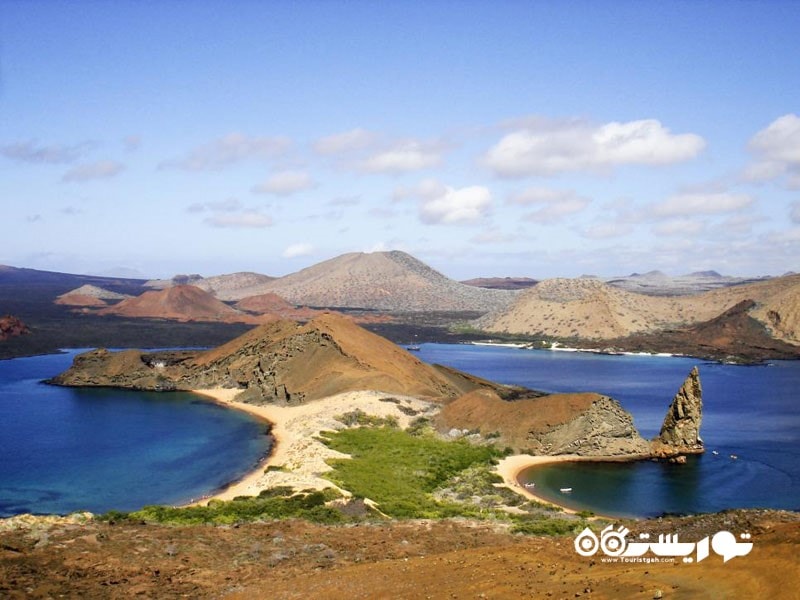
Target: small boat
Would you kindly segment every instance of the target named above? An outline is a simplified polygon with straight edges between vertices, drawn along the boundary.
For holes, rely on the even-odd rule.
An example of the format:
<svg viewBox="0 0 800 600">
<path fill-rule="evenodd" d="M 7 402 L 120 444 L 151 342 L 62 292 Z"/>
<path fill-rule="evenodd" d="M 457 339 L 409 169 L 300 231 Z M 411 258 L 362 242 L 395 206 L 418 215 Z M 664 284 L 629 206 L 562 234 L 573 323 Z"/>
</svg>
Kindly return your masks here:
<svg viewBox="0 0 800 600">
<path fill-rule="evenodd" d="M 717 455 L 719 454 L 718 451 L 714 450 L 713 449 L 712 454 L 716 456 Z"/>
<path fill-rule="evenodd" d="M 732 460 L 737 460 L 738 458 L 738 456 L 734 454 L 731 454 L 730 457 Z"/>
<path fill-rule="evenodd" d="M 573 488 L 569 487 L 567 488 L 560 488 L 560 492 L 565 493 L 571 493 Z"/>
<path fill-rule="evenodd" d="M 535 483 L 533 482 L 529 482 L 524 484 L 524 487 L 530 489 L 535 487 Z"/>
<path fill-rule="evenodd" d="M 415 344 L 414 344 L 407 346 L 406 350 L 407 349 L 409 351 L 420 351 L 420 346 Z"/>
</svg>

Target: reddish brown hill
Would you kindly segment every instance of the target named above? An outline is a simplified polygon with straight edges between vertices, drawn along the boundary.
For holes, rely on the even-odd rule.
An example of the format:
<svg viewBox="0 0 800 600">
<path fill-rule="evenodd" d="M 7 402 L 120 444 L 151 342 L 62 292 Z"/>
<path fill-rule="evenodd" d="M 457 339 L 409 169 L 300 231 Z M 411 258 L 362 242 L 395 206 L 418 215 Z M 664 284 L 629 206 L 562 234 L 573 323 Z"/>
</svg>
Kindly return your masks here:
<svg viewBox="0 0 800 600">
<path fill-rule="evenodd" d="M 277 294 L 271 293 L 268 293 L 244 298 L 235 304 L 236 309 L 262 314 L 287 312 L 294 309 L 295 307 Z"/>
<path fill-rule="evenodd" d="M 55 383 L 66 385 L 112 386 L 142 389 L 205 389 L 217 387 L 239 388 L 245 392 L 242 399 L 258 403 L 298 404 L 347 391 L 372 390 L 437 399 L 451 399 L 476 388 L 487 386 L 501 393 L 511 393 L 513 389 L 487 382 L 463 373 L 428 365 L 395 344 L 360 327 L 347 317 L 331 313 L 322 315 L 303 325 L 290 321 L 275 321 L 254 329 L 224 345 L 205 352 L 113 353 L 104 350 L 97 350 L 77 356 L 71 369 L 54 379 Z"/>
<path fill-rule="evenodd" d="M 140 317 L 157 318 L 186 321 L 258 322 L 256 318 L 250 318 L 233 308 L 216 299 L 209 293 L 191 285 L 178 285 L 162 290 L 145 292 L 139 296 L 121 301 L 117 305 L 98 311 L 104 315 L 114 315 L 128 317 Z"/>
<path fill-rule="evenodd" d="M 631 416 L 613 399 L 594 393 L 553 394 L 540 397 L 510 401 L 502 399 L 491 390 L 481 389 L 469 393 L 446 405 L 437 417 L 437 427 L 445 432 L 453 428 L 461 430 L 478 431 L 485 436 L 497 436 L 500 442 L 522 452 L 551 455 L 572 454 L 600 456 L 643 455 L 649 451 L 648 445 L 635 429 Z"/>
<path fill-rule="evenodd" d="M 29 334 L 30 330 L 25 323 L 15 316 L 9 315 L 0 317 L 0 341 L 4 341 L 13 337 Z"/>
</svg>

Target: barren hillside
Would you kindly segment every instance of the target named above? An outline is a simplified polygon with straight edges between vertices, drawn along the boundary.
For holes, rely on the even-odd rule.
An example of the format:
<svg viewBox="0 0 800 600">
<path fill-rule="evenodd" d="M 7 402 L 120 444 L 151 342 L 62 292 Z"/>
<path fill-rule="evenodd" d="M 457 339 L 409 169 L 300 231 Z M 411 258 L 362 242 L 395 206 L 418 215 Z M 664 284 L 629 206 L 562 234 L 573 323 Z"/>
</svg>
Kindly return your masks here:
<svg viewBox="0 0 800 600">
<path fill-rule="evenodd" d="M 264 285 L 259 293 L 274 292 L 292 303 L 320 307 L 342 307 L 400 311 L 490 311 L 506 305 L 516 296 L 513 291 L 484 289 L 457 283 L 404 252 L 393 252 L 355 253 L 346 254 L 312 266 Z"/>
<path fill-rule="evenodd" d="M 147 291 L 136 297 L 125 299 L 114 306 L 100 310 L 101 315 L 114 315 L 128 317 L 143 317 L 168 319 L 182 321 L 203 321 L 248 322 L 248 316 L 216 299 L 209 293 L 194 286 L 186 285 L 179 285 L 160 290 Z M 250 318 L 249 322 L 257 323 L 257 318 Z"/>
<path fill-rule="evenodd" d="M 746 300 L 752 300 L 754 304 L 750 314 L 769 329 L 775 336 L 790 342 L 800 340 L 800 275 L 791 275 L 748 284 L 729 287 L 691 296 L 661 297 L 626 292 L 594 279 L 556 279 L 546 280 L 519 295 L 515 302 L 504 310 L 483 317 L 477 321 L 477 326 L 488 331 L 592 339 L 613 339 L 639 333 L 655 332 L 667 328 L 679 328 L 710 320 Z"/>
</svg>

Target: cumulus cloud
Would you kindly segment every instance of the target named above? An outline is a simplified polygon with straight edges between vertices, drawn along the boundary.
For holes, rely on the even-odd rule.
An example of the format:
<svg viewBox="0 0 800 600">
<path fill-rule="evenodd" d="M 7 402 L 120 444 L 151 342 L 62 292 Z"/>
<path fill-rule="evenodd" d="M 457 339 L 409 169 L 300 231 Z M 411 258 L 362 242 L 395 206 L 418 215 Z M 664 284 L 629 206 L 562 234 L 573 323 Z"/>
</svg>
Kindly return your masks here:
<svg viewBox="0 0 800 600">
<path fill-rule="evenodd" d="M 440 165 L 442 161 L 441 148 L 434 144 L 427 144 L 417 141 L 405 141 L 394 145 L 368 157 L 360 163 L 360 170 L 372 173 L 402 173 L 426 169 Z"/>
<path fill-rule="evenodd" d="M 253 137 L 238 133 L 231 133 L 227 135 L 193 149 L 184 157 L 163 162 L 158 167 L 163 168 L 176 168 L 194 171 L 219 170 L 230 165 L 247 160 L 268 160 L 279 156 L 285 153 L 292 143 L 288 138 L 276 136 L 272 137 Z"/>
<path fill-rule="evenodd" d="M 434 199 L 443 195 L 447 190 L 446 186 L 434 179 L 427 178 L 414 185 L 396 187 L 392 194 L 392 198 L 393 202 L 399 202 L 410 198 L 417 199 Z"/>
<path fill-rule="evenodd" d="M 123 145 L 126 152 L 133 152 L 139 149 L 141 142 L 141 137 L 137 135 L 130 135 L 123 138 Z"/>
<path fill-rule="evenodd" d="M 203 221 L 208 225 L 219 228 L 263 228 L 271 226 L 273 223 L 271 217 L 256 210 L 246 210 L 239 212 L 222 212 L 208 217 Z"/>
<path fill-rule="evenodd" d="M 373 133 L 360 128 L 350 130 L 321 138 L 313 144 L 313 148 L 316 153 L 324 155 L 332 155 L 363 150 L 373 144 L 377 136 Z"/>
<path fill-rule="evenodd" d="M 653 228 L 653 232 L 662 236 L 674 236 L 689 235 L 693 236 L 702 232 L 705 228 L 705 224 L 702 220 L 684 218 L 682 219 L 671 219 L 657 225 Z"/>
<path fill-rule="evenodd" d="M 194 203 L 187 207 L 187 212 L 196 213 L 207 211 L 224 212 L 234 212 L 242 209 L 242 204 L 237 198 L 229 198 L 221 201 L 201 203 Z"/>
<path fill-rule="evenodd" d="M 756 161 L 745 170 L 745 178 L 754 181 L 762 181 L 780 178 L 786 176 L 788 180 L 789 187 L 795 189 L 800 188 L 800 118 L 795 114 L 790 113 L 775 120 L 765 128 L 755 134 L 748 143 L 748 148 L 756 157 Z"/>
<path fill-rule="evenodd" d="M 88 142 L 70 146 L 60 145 L 38 145 L 33 141 L 22 141 L 0 146 L 0 156 L 21 162 L 45 164 L 61 164 L 74 162 L 94 144 Z"/>
<path fill-rule="evenodd" d="M 523 123 L 521 127 L 507 134 L 488 151 L 484 158 L 484 163 L 500 177 L 520 177 L 538 175 L 551 175 L 564 172 L 604 170 L 616 166 L 628 164 L 663 165 L 684 161 L 696 157 L 705 146 L 703 138 L 695 134 L 673 134 L 657 120 L 651 119 L 626 122 L 612 122 L 598 126 L 581 121 L 550 122 L 539 119 Z"/>
<path fill-rule="evenodd" d="M 581 231 L 581 235 L 586 238 L 598 240 L 603 239 L 609 239 L 618 237 L 622 237 L 629 234 L 633 229 L 630 224 L 622 222 L 608 222 L 606 223 L 598 223 L 585 228 Z"/>
<path fill-rule="evenodd" d="M 252 188 L 252 193 L 269 194 L 280 196 L 287 196 L 302 191 L 314 188 L 316 184 L 310 175 L 303 171 L 282 171 L 271 176 L 263 183 L 257 185 Z"/>
<path fill-rule="evenodd" d="M 715 215 L 738 211 L 747 207 L 753 203 L 753 198 L 746 194 L 735 194 L 722 193 L 694 194 L 681 194 L 673 196 L 653 206 L 653 215 L 657 217 L 678 217 L 698 215 Z"/>
<path fill-rule="evenodd" d="M 306 243 L 296 243 L 288 246 L 282 253 L 282 257 L 287 258 L 294 258 L 312 255 L 315 249 L 313 245 Z"/>
<path fill-rule="evenodd" d="M 529 188 L 521 192 L 513 195 L 509 199 L 510 203 L 527 206 L 540 206 L 540 208 L 523 216 L 524 220 L 540 223 L 552 223 L 560 220 L 567 216 L 581 212 L 590 204 L 591 200 L 581 196 L 571 190 L 559 190 L 547 188 Z"/>
<path fill-rule="evenodd" d="M 83 182 L 100 179 L 105 179 L 113 177 L 117 175 L 123 171 L 125 167 L 121 163 L 111 160 L 101 160 L 95 162 L 78 165 L 68 170 L 62 177 L 62 181 L 67 182 Z"/>
<path fill-rule="evenodd" d="M 450 187 L 443 187 L 442 193 L 434 197 L 423 198 L 419 208 L 419 215 L 422 222 L 430 224 L 453 224 L 474 222 L 485 216 L 491 208 L 492 198 L 490 191 L 484 186 L 470 186 L 458 189 Z"/>
</svg>

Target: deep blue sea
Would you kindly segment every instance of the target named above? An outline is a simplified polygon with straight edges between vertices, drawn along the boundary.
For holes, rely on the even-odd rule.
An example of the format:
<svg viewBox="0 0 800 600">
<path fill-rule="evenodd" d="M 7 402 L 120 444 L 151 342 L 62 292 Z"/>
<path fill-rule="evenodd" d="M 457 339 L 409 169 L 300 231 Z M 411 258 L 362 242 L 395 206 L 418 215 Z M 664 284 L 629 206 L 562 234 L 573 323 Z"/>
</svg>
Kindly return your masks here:
<svg viewBox="0 0 800 600">
<path fill-rule="evenodd" d="M 271 439 L 264 424 L 239 411 L 227 409 L 189 393 L 151 393 L 109 389 L 81 389 L 50 386 L 39 382 L 68 369 L 77 350 L 59 354 L 0 361 L 0 517 L 27 512 L 61 514 L 79 510 L 103 512 L 113 509 L 134 510 L 148 504 L 178 504 L 218 489 L 249 471 L 269 451 Z"/>
<path fill-rule="evenodd" d="M 703 362 L 694 359 L 641 356 L 611 356 L 467 345 L 423 344 L 418 356 L 425 361 L 449 365 L 492 380 L 552 392 L 595 391 L 615 397 L 632 414 L 640 431 L 647 439 L 656 435 L 672 398 L 693 366 L 699 366 L 704 395 L 704 420 L 701 432 L 708 451 L 684 465 L 643 462 L 623 464 L 567 464 L 544 467 L 524 473 L 525 480 L 536 482 L 536 493 L 572 507 L 609 515 L 650 516 L 666 513 L 695 513 L 745 507 L 800 508 L 800 362 L 775 361 L 768 366 L 746 367 Z M 147 393 L 108 389 L 80 389 L 49 386 L 39 382 L 68 368 L 77 350 L 62 354 L 0 361 L 0 517 L 21 513 L 65 513 L 77 510 L 132 510 L 152 503 L 175 504 L 209 493 L 249 471 L 269 449 L 265 426 L 242 413 L 224 408 L 189 393 Z M 573 487 L 571 495 L 560 494 L 561 487 Z"/>
<path fill-rule="evenodd" d="M 699 366 L 704 404 L 702 435 L 707 449 L 704 455 L 689 458 L 688 465 L 675 465 L 651 462 L 590 464 L 573 463 L 536 468 L 523 473 L 521 480 L 534 482 L 537 494 L 573 508 L 614 516 L 653 516 L 668 513 L 686 514 L 752 507 L 800 509 L 800 361 L 774 361 L 765 366 L 723 365 L 690 358 L 591 354 L 466 345 L 423 344 L 419 354 L 424 361 L 448 365 L 498 382 L 521 385 L 548 392 L 594 391 L 614 397 L 631 413 L 641 434 L 648 439 L 657 435 L 669 404 L 693 366 Z M 559 489 L 572 487 L 571 494 L 562 494 Z"/>
</svg>

